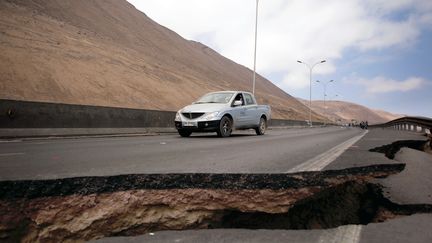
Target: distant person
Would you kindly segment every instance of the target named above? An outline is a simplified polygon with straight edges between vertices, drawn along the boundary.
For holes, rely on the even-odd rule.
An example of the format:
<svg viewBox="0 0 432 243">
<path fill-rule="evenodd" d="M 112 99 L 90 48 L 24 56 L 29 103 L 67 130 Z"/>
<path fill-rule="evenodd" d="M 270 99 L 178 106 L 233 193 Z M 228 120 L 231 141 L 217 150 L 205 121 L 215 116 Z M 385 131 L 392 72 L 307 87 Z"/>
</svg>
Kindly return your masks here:
<svg viewBox="0 0 432 243">
<path fill-rule="evenodd" d="M 365 122 L 363 121 L 360 122 L 360 127 L 361 129 L 365 129 Z"/>
</svg>

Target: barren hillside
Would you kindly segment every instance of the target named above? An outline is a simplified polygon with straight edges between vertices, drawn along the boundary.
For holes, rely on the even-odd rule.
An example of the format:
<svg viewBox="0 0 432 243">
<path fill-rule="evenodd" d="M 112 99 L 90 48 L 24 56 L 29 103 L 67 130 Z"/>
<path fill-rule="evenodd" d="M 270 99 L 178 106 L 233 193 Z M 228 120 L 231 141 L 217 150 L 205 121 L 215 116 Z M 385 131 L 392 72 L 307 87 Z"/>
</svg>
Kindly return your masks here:
<svg viewBox="0 0 432 243">
<path fill-rule="evenodd" d="M 0 4 L 0 98 L 9 99 L 106 106 L 164 110 L 176 110 L 209 91 L 224 90 L 250 90 L 252 74 L 250 70 L 220 55 L 208 47 L 196 42 L 186 40 L 172 31 L 156 23 L 124 0 L 2 0 Z M 256 95 L 260 103 L 271 104 L 274 118 L 297 119 L 304 120 L 308 110 L 305 106 L 259 75 L 257 82 Z M 318 115 L 314 115 L 315 120 L 323 118 Z"/>
<path fill-rule="evenodd" d="M 312 102 L 312 110 L 329 118 L 330 120 L 335 121 L 339 120 L 347 123 L 353 120 L 359 121 L 368 121 L 369 124 L 375 124 L 382 123 L 404 116 L 383 111 L 370 109 L 366 107 L 356 104 L 348 102 L 342 101 L 325 101 L 325 105 L 323 100 L 316 100 Z M 308 105 L 308 102 L 301 100 L 304 104 Z"/>
</svg>

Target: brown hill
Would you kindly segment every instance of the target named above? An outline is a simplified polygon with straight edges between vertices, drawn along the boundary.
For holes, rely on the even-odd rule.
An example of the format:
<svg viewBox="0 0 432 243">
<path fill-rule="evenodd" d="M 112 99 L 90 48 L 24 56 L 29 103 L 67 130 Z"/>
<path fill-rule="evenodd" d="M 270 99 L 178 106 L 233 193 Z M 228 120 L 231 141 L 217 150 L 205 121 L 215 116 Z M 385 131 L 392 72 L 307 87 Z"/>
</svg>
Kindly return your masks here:
<svg viewBox="0 0 432 243">
<path fill-rule="evenodd" d="M 0 73 L 1 77 L 0 90 L 0 98 L 36 101 L 164 110 L 176 110 L 209 91 L 224 90 L 251 90 L 252 71 L 220 55 L 208 47 L 196 42 L 186 40 L 168 29 L 157 24 L 124 0 L 2 0 L 0 4 Z M 259 76 L 257 80 L 256 93 L 259 102 L 271 105 L 274 118 L 297 119 L 304 120 L 309 109 L 264 78 Z M 319 115 L 314 114 L 314 120 L 325 119 Z"/>
<path fill-rule="evenodd" d="M 377 124 L 382 123 L 402 117 L 403 115 L 394 114 L 384 111 L 371 109 L 364 106 L 348 102 L 342 101 L 333 101 L 335 100 L 325 102 L 321 100 L 312 101 L 312 110 L 327 117 L 333 121 L 340 121 L 344 123 L 349 123 L 354 120 L 358 122 L 363 121 L 368 121 L 369 124 Z M 306 105 L 308 105 L 308 101 L 300 100 Z"/>
<path fill-rule="evenodd" d="M 385 121 L 389 121 L 406 116 L 407 115 L 398 114 L 394 114 L 386 111 L 374 109 L 372 109 L 373 112 L 377 114 L 381 117 L 384 118 Z"/>
</svg>

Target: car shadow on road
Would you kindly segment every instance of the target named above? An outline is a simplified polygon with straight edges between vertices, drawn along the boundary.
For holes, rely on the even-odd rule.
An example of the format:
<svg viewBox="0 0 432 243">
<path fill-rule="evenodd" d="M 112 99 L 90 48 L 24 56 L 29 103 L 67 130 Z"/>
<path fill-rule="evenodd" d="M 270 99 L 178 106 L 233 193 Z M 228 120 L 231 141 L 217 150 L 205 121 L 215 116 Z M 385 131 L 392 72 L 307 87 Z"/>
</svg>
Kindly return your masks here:
<svg viewBox="0 0 432 243">
<path fill-rule="evenodd" d="M 216 134 L 192 134 L 191 136 L 186 139 L 206 138 L 221 138 Z M 226 139 L 240 137 L 251 137 L 256 136 L 258 135 L 254 134 L 250 133 L 252 134 L 231 134 L 231 136 L 229 137 L 223 138 Z"/>
</svg>

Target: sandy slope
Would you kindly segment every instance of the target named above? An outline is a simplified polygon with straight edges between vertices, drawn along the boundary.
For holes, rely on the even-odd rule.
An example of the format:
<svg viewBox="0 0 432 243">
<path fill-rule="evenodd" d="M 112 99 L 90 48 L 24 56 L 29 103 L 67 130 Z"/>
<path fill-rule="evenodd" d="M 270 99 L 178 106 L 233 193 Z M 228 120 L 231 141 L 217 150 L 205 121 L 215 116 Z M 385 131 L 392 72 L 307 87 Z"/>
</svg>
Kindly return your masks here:
<svg viewBox="0 0 432 243">
<path fill-rule="evenodd" d="M 250 90 L 252 74 L 250 70 L 227 59 L 202 44 L 184 39 L 175 33 L 157 24 L 124 0 L 2 0 L 0 4 L 0 98 L 10 99 L 108 106 L 168 110 L 176 110 L 209 91 L 224 90 Z M 304 120 L 309 110 L 295 99 L 278 88 L 266 79 L 258 77 L 256 91 L 259 102 L 271 105 L 274 118 L 298 119 Z M 314 119 L 323 119 L 318 115 L 314 115 Z"/>
<path fill-rule="evenodd" d="M 360 105 L 348 102 L 340 101 L 326 101 L 324 105 L 324 101 L 312 101 L 312 109 L 316 112 L 325 116 L 329 117 L 332 121 L 339 120 L 346 122 L 351 122 L 352 120 L 361 121 L 368 121 L 369 124 L 376 124 L 383 123 L 404 116 L 390 113 L 384 111 L 371 109 Z"/>
</svg>

